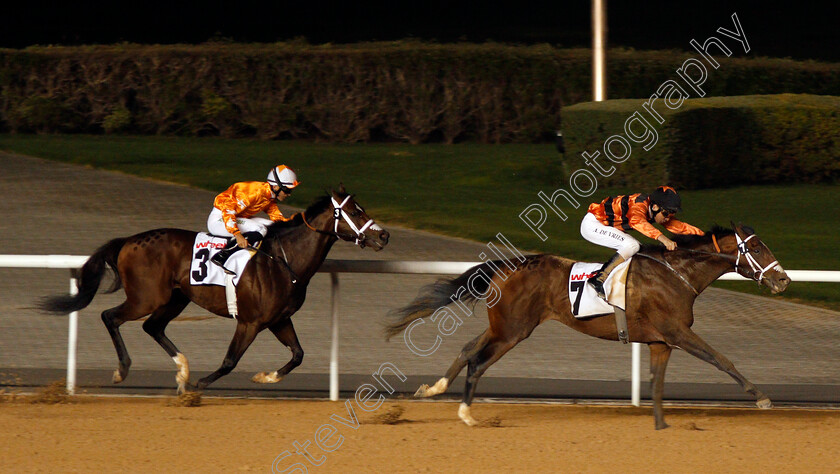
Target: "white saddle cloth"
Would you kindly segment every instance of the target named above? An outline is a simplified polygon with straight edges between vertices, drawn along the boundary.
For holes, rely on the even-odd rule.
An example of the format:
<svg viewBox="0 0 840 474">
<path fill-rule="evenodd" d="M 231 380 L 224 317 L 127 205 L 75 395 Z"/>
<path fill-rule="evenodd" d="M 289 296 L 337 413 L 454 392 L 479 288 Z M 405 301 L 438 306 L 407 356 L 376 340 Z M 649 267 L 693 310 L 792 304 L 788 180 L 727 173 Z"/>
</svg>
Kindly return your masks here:
<svg viewBox="0 0 840 474">
<path fill-rule="evenodd" d="M 604 288 L 609 304 L 599 297 L 593 287 L 585 282 L 604 264 L 598 263 L 578 262 L 572 265 L 569 282 L 569 297 L 571 304 L 571 311 L 576 318 L 585 318 L 597 315 L 612 314 L 615 306 L 626 310 L 625 296 L 627 272 L 631 258 L 618 266 L 611 272 L 604 284 Z"/>
<path fill-rule="evenodd" d="M 223 269 L 210 261 L 211 257 L 226 246 L 228 238 L 216 237 L 206 233 L 198 233 L 194 242 L 190 274 L 190 285 L 214 285 L 225 286 L 225 273 Z M 234 272 L 233 281 L 234 285 L 238 284 L 239 279 L 252 255 L 253 251 L 244 251 L 240 250 L 232 254 L 225 263 L 225 267 Z"/>
</svg>

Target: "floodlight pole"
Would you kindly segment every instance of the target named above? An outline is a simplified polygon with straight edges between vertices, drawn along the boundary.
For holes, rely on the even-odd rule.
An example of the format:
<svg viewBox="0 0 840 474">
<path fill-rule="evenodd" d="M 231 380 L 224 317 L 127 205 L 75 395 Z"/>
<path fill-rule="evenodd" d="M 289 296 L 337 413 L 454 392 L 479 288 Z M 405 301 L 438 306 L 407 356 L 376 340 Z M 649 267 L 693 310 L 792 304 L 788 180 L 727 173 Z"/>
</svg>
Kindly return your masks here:
<svg viewBox="0 0 840 474">
<path fill-rule="evenodd" d="M 592 67 L 593 102 L 603 101 L 607 99 L 606 82 L 606 61 L 607 29 L 607 0 L 591 0 L 592 10 L 592 50 L 593 54 Z M 640 383 L 641 347 L 639 343 L 631 343 L 631 403 L 635 406 L 640 406 Z"/>
<path fill-rule="evenodd" d="M 593 59 L 592 66 L 593 88 L 593 101 L 600 101 L 606 100 L 606 58 L 605 58 L 607 38 L 607 33 L 606 6 L 607 0 L 592 0 L 592 43 Z"/>
</svg>

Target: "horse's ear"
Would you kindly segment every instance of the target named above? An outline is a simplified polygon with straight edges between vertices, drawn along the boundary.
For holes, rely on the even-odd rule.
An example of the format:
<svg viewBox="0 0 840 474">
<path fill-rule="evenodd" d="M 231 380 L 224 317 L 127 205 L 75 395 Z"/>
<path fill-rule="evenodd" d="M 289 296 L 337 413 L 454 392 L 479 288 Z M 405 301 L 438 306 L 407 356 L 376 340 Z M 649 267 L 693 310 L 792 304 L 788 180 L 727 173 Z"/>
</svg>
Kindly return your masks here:
<svg viewBox="0 0 840 474">
<path fill-rule="evenodd" d="M 733 222 L 735 221 L 730 220 L 730 223 L 733 230 L 737 233 L 738 231 L 738 226 Z"/>
<path fill-rule="evenodd" d="M 340 182 L 339 189 L 338 188 L 339 193 L 346 194 L 346 190 L 343 184 L 343 182 Z"/>
</svg>

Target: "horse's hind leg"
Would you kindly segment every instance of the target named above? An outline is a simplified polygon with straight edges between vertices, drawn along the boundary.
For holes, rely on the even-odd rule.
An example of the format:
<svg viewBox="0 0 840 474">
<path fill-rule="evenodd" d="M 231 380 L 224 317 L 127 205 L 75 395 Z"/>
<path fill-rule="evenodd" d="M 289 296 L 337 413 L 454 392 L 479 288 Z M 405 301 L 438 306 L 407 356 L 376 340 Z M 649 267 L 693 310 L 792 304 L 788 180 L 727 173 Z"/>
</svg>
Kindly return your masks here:
<svg viewBox="0 0 840 474">
<path fill-rule="evenodd" d="M 244 353 L 253 341 L 261 329 L 255 324 L 249 324 L 238 322 L 235 333 L 221 367 L 209 375 L 199 380 L 196 386 L 197 389 L 201 390 L 219 378 L 229 373 L 234 369 Z"/>
<path fill-rule="evenodd" d="M 459 408 L 458 415 L 467 425 L 472 426 L 476 425 L 477 421 L 471 416 L 470 409 L 475 393 L 478 381 L 485 371 L 494 363 L 499 360 L 502 356 L 530 334 L 530 330 L 527 334 L 506 338 L 493 337 L 488 343 L 478 350 L 476 354 L 468 361 L 468 369 L 463 398 L 462 402 Z"/>
<path fill-rule="evenodd" d="M 664 343 L 649 343 L 650 355 L 650 369 L 652 378 L 651 382 L 652 386 L 653 406 L 655 421 L 655 426 L 657 430 L 666 428 L 669 426 L 664 420 L 662 403 L 664 390 L 664 380 L 667 364 L 672 350 L 670 346 Z"/>
<path fill-rule="evenodd" d="M 189 379 L 189 365 L 186 358 L 165 334 L 165 329 L 168 324 L 183 311 L 190 301 L 183 293 L 175 289 L 169 302 L 155 310 L 143 324 L 144 331 L 152 337 L 167 353 L 174 361 L 179 370 L 176 376 L 177 389 L 179 394 L 184 393 Z"/>
<path fill-rule="evenodd" d="M 440 379 L 432 386 L 424 384 L 419 387 L 414 396 L 417 397 L 429 397 L 444 393 L 472 357 L 486 345 L 489 335 L 489 328 L 481 334 L 464 345 L 461 352 L 452 364 L 444 376 Z"/>
<path fill-rule="evenodd" d="M 673 344 L 700 359 L 710 363 L 728 374 L 741 385 L 746 392 L 751 394 L 756 397 L 758 407 L 764 409 L 772 408 L 772 403 L 768 397 L 758 389 L 738 371 L 735 368 L 733 363 L 720 353 L 714 349 L 688 328 L 677 336 L 677 340 Z"/>
<path fill-rule="evenodd" d="M 298 340 L 296 332 L 290 319 L 287 319 L 268 327 L 278 340 L 290 349 L 292 353 L 292 359 L 280 369 L 271 373 L 263 372 L 256 374 L 252 377 L 252 381 L 258 383 L 275 383 L 280 381 L 286 375 L 302 363 L 304 352 Z"/>
<path fill-rule="evenodd" d="M 113 383 L 121 383 L 127 376 L 131 363 L 126 347 L 120 333 L 119 328 L 124 322 L 138 319 L 149 312 L 142 312 L 134 305 L 127 301 L 115 307 L 102 312 L 101 318 L 111 337 L 119 359 L 119 368 L 113 373 Z"/>
</svg>

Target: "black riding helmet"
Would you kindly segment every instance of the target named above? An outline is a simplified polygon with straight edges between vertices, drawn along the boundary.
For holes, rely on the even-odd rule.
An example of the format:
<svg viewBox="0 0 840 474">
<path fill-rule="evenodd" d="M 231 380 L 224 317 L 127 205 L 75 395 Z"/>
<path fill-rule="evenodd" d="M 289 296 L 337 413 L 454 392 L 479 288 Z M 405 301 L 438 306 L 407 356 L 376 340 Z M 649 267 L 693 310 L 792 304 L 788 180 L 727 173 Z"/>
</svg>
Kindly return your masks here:
<svg viewBox="0 0 840 474">
<path fill-rule="evenodd" d="M 662 209 L 670 211 L 673 213 L 681 211 L 681 198 L 673 188 L 668 186 L 659 186 L 650 196 L 651 204 L 657 204 Z"/>
</svg>

